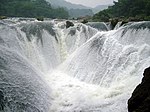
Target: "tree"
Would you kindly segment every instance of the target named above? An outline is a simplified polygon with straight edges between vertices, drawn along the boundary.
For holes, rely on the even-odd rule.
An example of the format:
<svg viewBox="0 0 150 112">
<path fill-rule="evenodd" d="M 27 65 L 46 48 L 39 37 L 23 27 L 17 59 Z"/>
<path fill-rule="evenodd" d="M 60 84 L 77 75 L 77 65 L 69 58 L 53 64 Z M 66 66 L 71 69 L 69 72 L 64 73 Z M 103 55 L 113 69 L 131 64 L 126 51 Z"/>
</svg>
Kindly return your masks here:
<svg viewBox="0 0 150 112">
<path fill-rule="evenodd" d="M 114 0 L 114 5 L 109 7 L 107 8 L 109 9 L 104 10 L 93 16 L 93 19 L 97 19 L 105 21 L 109 19 L 108 18 L 106 20 L 106 17 L 113 18 L 122 18 L 122 17 L 126 18 L 133 17 L 137 19 L 148 20 L 144 18 L 149 18 L 150 14 L 150 0 L 118 0 L 118 2 L 115 2 Z"/>
<path fill-rule="evenodd" d="M 57 18 L 68 18 L 68 14 L 69 15 L 67 11 L 63 8 L 58 8 L 54 9 L 52 8 L 50 3 L 49 3 L 44 0 L 1 0 L 0 5 L 0 15 L 6 16 L 17 17 L 40 17 Z"/>
</svg>

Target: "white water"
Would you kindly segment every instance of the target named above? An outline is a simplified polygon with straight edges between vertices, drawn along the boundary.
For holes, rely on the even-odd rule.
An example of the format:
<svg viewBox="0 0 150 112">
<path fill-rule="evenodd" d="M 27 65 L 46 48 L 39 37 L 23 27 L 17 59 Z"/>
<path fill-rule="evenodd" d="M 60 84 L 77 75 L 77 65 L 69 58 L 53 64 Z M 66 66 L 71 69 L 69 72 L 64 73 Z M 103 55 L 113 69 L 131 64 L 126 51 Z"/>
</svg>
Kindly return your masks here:
<svg viewBox="0 0 150 112">
<path fill-rule="evenodd" d="M 1 21 L 0 30 L 0 65 L 0 74 L 1 72 L 0 82 L 7 84 L 14 84 L 14 87 L 19 86 L 20 89 L 13 88 L 10 92 L 6 85 L 0 86 L 0 90 L 5 98 L 3 102 L 5 106 L 5 111 L 19 111 L 34 112 L 38 111 L 51 112 L 127 112 L 127 101 L 135 87 L 140 83 L 144 69 L 149 66 L 150 58 L 150 41 L 149 37 L 150 33 L 149 26 L 149 22 L 137 23 L 113 31 L 101 32 L 95 29 L 82 24 L 76 23 L 74 27 L 67 28 L 66 30 L 64 22 L 47 21 L 41 22 L 26 20 L 17 21 L 10 20 Z M 13 53 L 13 57 L 9 55 Z M 4 93 L 8 93 L 5 96 Z M 13 97 L 15 94 L 16 98 Z"/>
</svg>

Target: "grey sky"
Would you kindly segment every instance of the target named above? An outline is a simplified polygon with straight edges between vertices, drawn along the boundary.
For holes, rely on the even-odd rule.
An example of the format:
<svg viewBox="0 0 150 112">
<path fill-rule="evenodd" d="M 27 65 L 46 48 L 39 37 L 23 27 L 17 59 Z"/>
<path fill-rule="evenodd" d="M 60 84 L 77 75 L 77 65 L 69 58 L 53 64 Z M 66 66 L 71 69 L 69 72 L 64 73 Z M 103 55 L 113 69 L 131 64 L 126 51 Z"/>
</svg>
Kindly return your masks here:
<svg viewBox="0 0 150 112">
<path fill-rule="evenodd" d="M 94 7 L 98 5 L 111 4 L 112 4 L 114 0 L 65 0 L 71 2 L 71 3 L 80 4 L 91 7 Z M 117 0 L 115 0 L 115 1 L 116 1 Z"/>
</svg>

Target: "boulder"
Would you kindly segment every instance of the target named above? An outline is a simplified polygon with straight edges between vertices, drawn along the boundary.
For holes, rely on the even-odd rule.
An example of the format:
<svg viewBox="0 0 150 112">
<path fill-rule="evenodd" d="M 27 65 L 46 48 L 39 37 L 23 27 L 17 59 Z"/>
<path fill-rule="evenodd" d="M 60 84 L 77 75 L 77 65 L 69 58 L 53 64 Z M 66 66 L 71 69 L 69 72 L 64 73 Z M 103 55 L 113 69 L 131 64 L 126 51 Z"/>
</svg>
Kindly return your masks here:
<svg viewBox="0 0 150 112">
<path fill-rule="evenodd" d="M 80 22 L 84 24 L 88 23 L 88 20 L 85 19 Z"/>
<path fill-rule="evenodd" d="M 0 16 L 0 20 L 4 19 L 8 19 L 7 18 L 6 16 Z"/>
<path fill-rule="evenodd" d="M 144 76 L 142 80 L 141 84 L 138 85 L 132 94 L 131 98 L 128 100 L 128 111 L 131 112 L 150 112 L 150 67 L 148 68 L 144 71 Z"/>
<path fill-rule="evenodd" d="M 120 26 L 124 26 L 123 25 L 128 23 L 128 21 L 124 20 L 122 21 Z"/>
<path fill-rule="evenodd" d="M 118 18 L 112 18 L 114 19 L 110 19 L 112 29 L 114 29 L 118 22 L 119 22 Z"/>
<path fill-rule="evenodd" d="M 75 25 L 71 22 L 69 21 L 66 21 L 66 28 L 68 28 L 72 26 L 73 26 Z"/>
<path fill-rule="evenodd" d="M 44 17 L 37 17 L 36 19 L 39 21 L 44 21 Z"/>
</svg>

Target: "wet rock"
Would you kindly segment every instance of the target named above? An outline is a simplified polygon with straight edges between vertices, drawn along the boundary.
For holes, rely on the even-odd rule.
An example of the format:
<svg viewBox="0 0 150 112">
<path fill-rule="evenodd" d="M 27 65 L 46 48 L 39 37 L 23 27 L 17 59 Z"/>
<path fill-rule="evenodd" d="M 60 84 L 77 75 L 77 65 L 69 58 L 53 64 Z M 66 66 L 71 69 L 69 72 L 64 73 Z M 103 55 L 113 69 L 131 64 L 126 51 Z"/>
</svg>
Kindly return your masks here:
<svg viewBox="0 0 150 112">
<path fill-rule="evenodd" d="M 122 26 L 128 23 L 128 21 L 122 21 L 120 26 Z"/>
<path fill-rule="evenodd" d="M 150 67 L 148 68 L 144 71 L 144 78 L 142 80 L 141 84 L 138 85 L 134 91 L 131 98 L 128 100 L 128 111 L 131 112 L 150 112 Z"/>
<path fill-rule="evenodd" d="M 39 21 L 44 21 L 44 18 L 42 17 L 37 17 L 36 19 Z"/>
<path fill-rule="evenodd" d="M 0 91 L 0 111 L 3 111 L 4 109 L 4 96 L 2 91 Z"/>
<path fill-rule="evenodd" d="M 66 21 L 66 28 L 68 28 L 72 26 L 73 26 L 75 25 L 71 22 L 69 21 Z"/>
<path fill-rule="evenodd" d="M 84 24 L 88 23 L 88 20 L 84 19 L 84 20 L 80 22 Z"/>
<path fill-rule="evenodd" d="M 119 21 L 117 18 L 112 19 L 110 20 L 112 28 L 113 30 Z"/>
<path fill-rule="evenodd" d="M 0 16 L 0 20 L 4 19 L 8 19 L 7 18 L 6 16 Z"/>
</svg>

